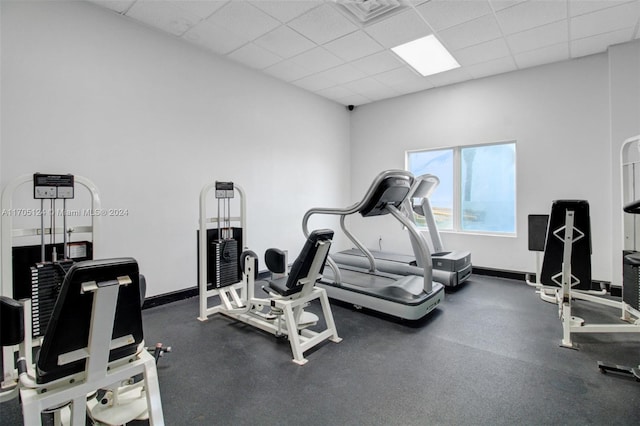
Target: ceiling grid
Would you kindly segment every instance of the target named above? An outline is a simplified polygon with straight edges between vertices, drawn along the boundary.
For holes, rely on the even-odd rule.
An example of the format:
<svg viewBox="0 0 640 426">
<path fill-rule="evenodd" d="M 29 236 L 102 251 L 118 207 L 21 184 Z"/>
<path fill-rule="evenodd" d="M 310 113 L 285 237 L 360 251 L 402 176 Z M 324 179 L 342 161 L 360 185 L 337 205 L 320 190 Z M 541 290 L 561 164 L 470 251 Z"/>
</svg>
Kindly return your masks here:
<svg viewBox="0 0 640 426">
<path fill-rule="evenodd" d="M 358 105 L 441 86 L 603 52 L 610 46 L 640 38 L 640 0 L 87 0 L 141 23 L 155 28 L 269 75 L 345 105 Z M 425 77 L 421 76 L 390 51 L 392 47 L 433 33 L 460 64 L 460 68 Z"/>
</svg>

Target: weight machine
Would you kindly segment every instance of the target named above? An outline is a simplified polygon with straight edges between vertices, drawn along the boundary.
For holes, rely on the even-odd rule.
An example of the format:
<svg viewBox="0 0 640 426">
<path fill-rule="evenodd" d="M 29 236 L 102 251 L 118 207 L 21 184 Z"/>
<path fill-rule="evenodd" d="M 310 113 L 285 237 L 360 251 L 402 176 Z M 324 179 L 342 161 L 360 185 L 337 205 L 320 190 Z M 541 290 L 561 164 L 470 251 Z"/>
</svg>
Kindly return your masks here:
<svg viewBox="0 0 640 426">
<path fill-rule="evenodd" d="M 625 303 L 635 310 L 640 310 L 640 253 L 638 249 L 640 242 L 640 227 L 638 221 L 640 217 L 640 188 L 637 187 L 640 180 L 640 135 L 625 140 L 621 148 L 621 174 L 622 202 L 624 206 L 622 215 L 623 251 L 623 271 L 622 298 Z M 611 371 L 632 377 L 640 382 L 640 366 L 633 367 L 606 363 L 599 361 L 598 366 L 602 374 Z"/>
<path fill-rule="evenodd" d="M 204 186 L 200 194 L 200 210 L 198 248 L 199 308 L 199 321 L 206 321 L 210 315 L 219 313 L 231 318 L 248 324 L 279 337 L 288 337 L 293 355 L 293 362 L 303 366 L 307 361 L 303 353 L 326 340 L 337 343 L 342 340 L 338 335 L 325 289 L 314 286 L 321 276 L 333 236 L 333 230 L 315 230 L 308 238 L 301 252 L 287 273 L 286 253 L 276 249 L 268 249 L 265 256 L 267 266 L 274 274 L 262 287 L 269 297 L 255 298 L 255 288 L 258 275 L 258 263 L 256 254 L 246 249 L 246 202 L 244 189 L 232 182 L 214 182 Z M 303 309 L 315 299 L 320 301 L 326 328 L 321 331 L 310 330 L 319 322 L 318 316 Z M 213 189 L 218 206 L 216 217 L 207 217 L 207 197 Z M 239 216 L 231 216 L 231 202 L 237 194 L 240 199 Z M 213 230 L 208 228 L 213 222 L 218 226 Z"/>
<path fill-rule="evenodd" d="M 1 254 L 2 278 L 0 301 L 2 328 L 0 338 L 3 349 L 3 378 L 0 401 L 6 401 L 20 395 L 24 421 L 28 425 L 40 424 L 42 412 L 53 413 L 55 424 L 85 425 L 87 415 L 94 422 L 106 425 L 122 424 L 135 419 L 149 419 L 151 425 L 164 425 L 154 357 L 144 347 L 141 314 L 142 281 L 136 261 L 129 258 L 102 260 L 91 260 L 100 216 L 100 200 L 96 186 L 89 180 L 80 176 L 36 173 L 19 177 L 7 185 L 2 194 Z M 87 188 L 91 207 L 78 215 L 90 217 L 90 225 L 67 227 L 67 200 L 74 199 L 76 182 Z M 31 250 L 26 246 L 13 247 L 14 238 L 40 238 L 40 258 L 27 275 L 31 287 L 25 292 L 23 264 L 15 260 L 30 255 Z M 18 209 L 13 206 L 16 190 L 28 183 L 33 183 L 33 198 L 40 201 L 40 209 Z M 40 229 L 14 229 L 13 216 L 32 216 L 40 218 Z M 92 241 L 68 242 L 73 232 L 91 235 Z M 62 246 L 56 243 L 56 234 L 64 236 Z M 62 216 L 63 227 L 56 227 L 57 216 Z M 45 227 L 45 217 L 50 214 L 50 227 Z M 57 200 L 62 200 L 62 211 L 56 209 Z M 36 347 L 39 351 L 34 364 L 33 351 Z M 46 200 L 51 201 L 49 210 L 44 209 Z M 45 244 L 45 235 L 50 235 L 50 244 Z"/>
<path fill-rule="evenodd" d="M 561 347 L 576 348 L 571 338 L 573 333 L 640 333 L 640 312 L 625 300 L 619 301 L 603 297 L 604 291 L 591 291 L 591 246 L 589 212 L 589 204 L 583 200 L 560 200 L 553 202 L 547 228 L 542 267 L 537 281 L 540 292 L 547 298 L 556 302 L 563 329 Z M 583 318 L 572 315 L 572 305 L 575 299 L 619 309 L 623 323 L 607 323 L 589 324 Z"/>
</svg>

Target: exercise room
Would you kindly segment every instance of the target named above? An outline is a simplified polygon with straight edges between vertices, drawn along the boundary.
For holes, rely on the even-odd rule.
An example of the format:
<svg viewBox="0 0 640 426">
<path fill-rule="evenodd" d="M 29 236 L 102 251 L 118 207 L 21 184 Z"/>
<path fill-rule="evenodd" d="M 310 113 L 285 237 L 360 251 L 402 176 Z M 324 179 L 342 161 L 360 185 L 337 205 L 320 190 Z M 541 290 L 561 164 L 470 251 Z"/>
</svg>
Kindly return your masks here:
<svg viewBox="0 0 640 426">
<path fill-rule="evenodd" d="M 3 375 L 0 390 L 0 425 L 444 425 L 637 424 L 640 409 L 640 0 L 0 0 L 0 321 Z"/>
</svg>

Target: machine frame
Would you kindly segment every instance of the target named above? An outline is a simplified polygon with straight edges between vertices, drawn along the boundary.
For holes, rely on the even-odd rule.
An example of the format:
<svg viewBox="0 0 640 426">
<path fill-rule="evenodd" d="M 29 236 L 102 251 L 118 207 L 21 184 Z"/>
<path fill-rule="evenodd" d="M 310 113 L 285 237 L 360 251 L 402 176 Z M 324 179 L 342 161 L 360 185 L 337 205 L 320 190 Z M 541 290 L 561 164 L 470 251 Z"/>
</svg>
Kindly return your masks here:
<svg viewBox="0 0 640 426">
<path fill-rule="evenodd" d="M 205 237 L 209 223 L 219 222 L 219 217 L 207 217 L 207 195 L 217 184 L 213 182 L 204 186 L 200 194 L 199 282 L 200 313 L 198 320 L 206 322 L 211 315 L 220 314 L 255 327 L 278 337 L 285 337 L 289 340 L 293 356 L 293 362 L 299 365 L 304 365 L 309 361 L 304 356 L 305 352 L 326 340 L 338 343 L 342 340 L 338 335 L 328 298 L 325 290 L 314 285 L 321 277 L 320 273 L 331 242 L 318 241 L 318 249 L 308 274 L 299 284 L 303 287 L 301 291 L 290 296 L 281 296 L 271 292 L 268 298 L 255 298 L 255 290 L 257 271 L 257 259 L 254 254 L 244 252 L 242 280 L 235 284 L 209 290 L 207 280 L 207 249 Z M 234 189 L 240 196 L 240 217 L 229 217 L 229 222 L 238 222 L 243 229 L 242 238 L 242 247 L 246 250 L 246 210 L 245 191 L 234 183 Z M 319 299 L 326 327 L 323 331 L 310 330 L 309 327 L 316 325 L 319 317 L 302 309 L 315 299 Z M 216 298 L 213 305 L 209 305 L 211 298 Z"/>
</svg>

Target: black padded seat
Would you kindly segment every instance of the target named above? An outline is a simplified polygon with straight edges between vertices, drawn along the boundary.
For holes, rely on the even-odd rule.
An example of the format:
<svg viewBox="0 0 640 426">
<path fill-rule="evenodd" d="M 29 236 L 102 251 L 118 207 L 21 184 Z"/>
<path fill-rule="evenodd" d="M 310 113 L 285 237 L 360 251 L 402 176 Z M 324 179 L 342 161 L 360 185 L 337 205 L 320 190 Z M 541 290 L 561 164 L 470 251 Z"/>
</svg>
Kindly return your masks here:
<svg viewBox="0 0 640 426">
<path fill-rule="evenodd" d="M 304 245 L 300 253 L 292 265 L 289 276 L 273 280 L 268 280 L 268 289 L 272 290 L 276 293 L 282 296 L 291 296 L 301 291 L 303 287 L 300 283 L 301 280 L 307 277 L 311 266 L 318 250 L 318 242 L 325 241 L 331 242 L 334 232 L 329 229 L 319 229 L 311 232 Z M 322 273 L 326 259 L 326 255 L 322 262 L 322 267 L 319 272 Z"/>
<path fill-rule="evenodd" d="M 36 366 L 36 379 L 38 384 L 47 383 L 85 370 L 86 358 L 62 366 L 58 365 L 58 357 L 63 354 L 88 347 L 94 292 L 81 293 L 82 283 L 94 281 L 98 283 L 116 280 L 120 277 L 128 276 L 132 283 L 120 286 L 115 314 L 112 339 L 131 335 L 135 341 L 111 350 L 109 356 L 109 362 L 137 353 L 139 344 L 143 341 L 140 283 L 138 264 L 133 258 L 119 258 L 115 259 L 85 261 L 74 264 L 66 274 L 54 307 L 53 313 L 44 336 L 42 345 L 37 355 Z"/>
</svg>

